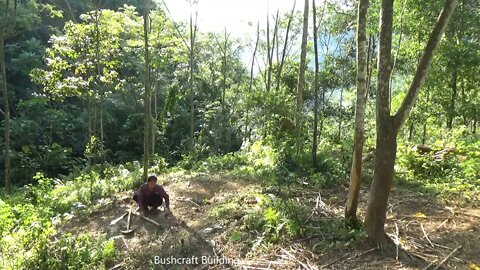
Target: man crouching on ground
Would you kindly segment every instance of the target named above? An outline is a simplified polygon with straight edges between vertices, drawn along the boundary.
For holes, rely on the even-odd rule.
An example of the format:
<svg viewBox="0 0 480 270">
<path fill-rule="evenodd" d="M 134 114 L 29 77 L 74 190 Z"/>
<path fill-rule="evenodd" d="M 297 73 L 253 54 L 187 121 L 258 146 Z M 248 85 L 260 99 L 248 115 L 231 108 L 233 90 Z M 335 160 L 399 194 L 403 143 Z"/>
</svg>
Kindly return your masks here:
<svg viewBox="0 0 480 270">
<path fill-rule="evenodd" d="M 157 184 L 157 177 L 152 175 L 148 177 L 147 182 L 141 185 L 138 191 L 134 193 L 133 198 L 138 204 L 139 210 L 141 215 L 146 215 L 149 211 L 150 206 L 152 210 L 156 209 L 163 204 L 165 200 L 165 208 L 166 213 L 170 212 L 169 205 L 169 196 L 166 192 L 162 186 Z"/>
</svg>

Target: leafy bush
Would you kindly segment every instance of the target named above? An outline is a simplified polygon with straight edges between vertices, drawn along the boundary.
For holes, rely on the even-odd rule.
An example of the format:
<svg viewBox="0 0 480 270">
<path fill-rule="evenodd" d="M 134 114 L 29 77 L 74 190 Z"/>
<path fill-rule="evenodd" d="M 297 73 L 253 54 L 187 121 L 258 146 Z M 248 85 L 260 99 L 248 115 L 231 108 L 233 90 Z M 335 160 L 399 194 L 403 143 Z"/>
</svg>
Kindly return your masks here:
<svg viewBox="0 0 480 270">
<path fill-rule="evenodd" d="M 451 197 L 460 198 L 465 202 L 473 204 L 480 204 L 480 174 L 478 170 L 478 164 L 480 164 L 480 141 L 476 140 L 459 140 L 453 153 L 446 154 L 441 157 L 432 152 L 428 153 L 419 153 L 404 145 L 399 146 L 398 160 L 399 170 L 399 179 L 402 183 L 409 184 L 414 184 L 420 187 L 424 191 L 437 193 L 446 198 Z M 432 147 L 435 149 L 441 149 L 444 147 L 452 147 L 452 145 L 444 142 L 437 142 L 437 146 Z"/>
<path fill-rule="evenodd" d="M 286 201 L 276 197 L 271 194 L 267 195 L 259 194 L 254 194 L 257 204 L 253 209 L 249 209 L 249 212 L 243 217 L 243 225 L 246 230 L 251 231 L 256 230 L 261 233 L 261 239 L 267 243 L 274 243 L 291 238 L 297 237 L 303 235 L 303 225 L 304 219 L 307 215 L 307 209 L 292 201 Z"/>
<path fill-rule="evenodd" d="M 77 236 L 67 234 L 62 236 L 57 240 L 53 242 L 43 241 L 35 248 L 35 253 L 27 257 L 22 268 L 27 269 L 105 269 L 108 262 L 112 261 L 115 257 L 116 252 L 113 240 L 106 240 L 104 236 L 97 239 L 88 234 L 81 234 Z"/>
<path fill-rule="evenodd" d="M 100 172 L 92 171 L 84 172 L 76 176 L 70 176 L 64 181 L 46 177 L 41 173 L 37 173 L 33 179 L 33 183 L 17 189 L 11 194 L 7 196 L 0 191 L 0 261 L 2 269 L 100 269 L 105 268 L 105 264 L 115 256 L 114 243 L 103 238 L 97 239 L 89 235 L 72 236 L 68 235 L 58 236 L 55 229 L 57 225 L 70 219 L 72 214 L 87 210 L 87 205 L 91 205 L 96 200 L 126 189 L 130 189 L 136 182 L 140 176 L 139 168 L 134 164 L 135 171 L 131 172 L 123 166 L 113 167 L 107 167 L 102 174 L 106 176 L 102 178 Z"/>
<path fill-rule="evenodd" d="M 317 236 L 321 239 L 318 243 L 314 245 L 314 249 L 324 251 L 323 250 L 344 248 L 353 244 L 358 241 L 363 240 L 367 238 L 366 232 L 360 229 L 356 229 L 346 228 L 344 219 L 337 218 L 332 219 L 323 219 L 318 222 L 315 227 L 311 226 L 307 226 L 305 229 L 307 235 Z"/>
</svg>

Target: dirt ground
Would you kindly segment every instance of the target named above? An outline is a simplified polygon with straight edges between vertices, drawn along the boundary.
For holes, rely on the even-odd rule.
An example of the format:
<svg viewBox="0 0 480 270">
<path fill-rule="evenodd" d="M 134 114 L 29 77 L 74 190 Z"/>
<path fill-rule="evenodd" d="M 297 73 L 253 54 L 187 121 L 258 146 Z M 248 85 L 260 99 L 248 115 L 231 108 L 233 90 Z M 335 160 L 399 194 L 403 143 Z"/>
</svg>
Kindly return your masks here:
<svg viewBox="0 0 480 270">
<path fill-rule="evenodd" d="M 69 232 L 73 234 L 88 232 L 114 239 L 119 255 L 118 260 L 108 265 L 106 269 L 423 269 L 433 262 L 429 269 L 434 269 L 443 259 L 448 258 L 438 269 L 480 269 L 475 267 L 480 265 L 480 209 L 460 208 L 439 203 L 432 196 L 398 189 L 392 193 L 389 203 L 386 231 L 399 246 L 398 259 L 396 252 L 387 255 L 365 243 L 359 243 L 352 247 L 324 252 L 315 252 L 312 248 L 319 239 L 312 238 L 300 239 L 281 245 L 272 246 L 261 255 L 251 256 L 245 245 L 231 241 L 229 235 L 239 225 L 237 221 L 228 222 L 217 220 L 208 214 L 213 207 L 228 201 L 235 197 L 254 192 L 259 192 L 263 189 L 256 183 L 243 180 L 224 174 L 202 174 L 188 175 L 172 173 L 159 178 L 159 183 L 163 183 L 170 196 L 172 215 L 166 215 L 161 211 L 150 213 L 148 217 L 159 223 L 160 227 L 132 215 L 133 234 L 124 235 L 120 232 L 126 228 L 126 218 L 111 226 L 110 222 L 136 206 L 131 197 L 131 192 L 118 194 L 114 197 L 103 200 L 98 208 L 90 214 L 75 218 L 61 228 L 61 232 Z M 346 190 L 342 187 L 335 190 L 320 190 L 322 204 L 333 215 L 342 216 Z M 301 203 L 315 207 L 319 192 L 307 187 L 289 194 L 297 199 Z M 364 209 L 367 197 L 366 191 L 362 191 L 360 201 L 360 209 Z"/>
</svg>

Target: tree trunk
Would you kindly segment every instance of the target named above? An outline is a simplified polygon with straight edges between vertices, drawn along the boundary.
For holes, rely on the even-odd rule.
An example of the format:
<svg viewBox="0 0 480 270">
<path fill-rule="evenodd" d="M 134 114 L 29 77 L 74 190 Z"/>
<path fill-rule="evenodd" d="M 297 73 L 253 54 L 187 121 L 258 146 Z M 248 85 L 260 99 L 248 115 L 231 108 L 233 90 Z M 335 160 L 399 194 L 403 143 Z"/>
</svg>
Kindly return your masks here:
<svg viewBox="0 0 480 270">
<path fill-rule="evenodd" d="M 423 125 L 422 138 L 422 145 L 425 145 L 426 141 L 427 125 L 428 119 L 424 119 Z M 430 93 L 428 87 L 426 90 L 426 103 L 428 107 L 430 97 Z"/>
<path fill-rule="evenodd" d="M 92 105 L 92 100 L 93 98 L 89 96 L 88 98 L 87 96 L 87 123 L 88 135 L 87 142 L 86 142 L 88 147 L 87 158 L 87 169 L 88 167 L 89 169 L 92 164 L 92 147 L 93 149 L 92 140 L 93 133 L 92 110 L 93 106 Z"/>
<path fill-rule="evenodd" d="M 99 144 L 100 148 L 100 152 L 102 156 L 101 160 L 103 165 L 104 159 L 104 151 L 103 146 L 104 140 L 103 142 L 104 137 L 103 130 L 103 92 L 100 86 L 100 62 L 99 64 L 100 58 L 100 34 L 99 23 L 100 17 L 99 8 L 94 1 L 95 9 L 94 29 L 95 31 L 95 87 L 98 88 L 94 90 L 98 91 L 100 97 L 99 104 L 98 103 L 99 111 L 99 118 L 100 134 L 99 138 L 100 140 Z M 95 117 L 94 121 L 96 122 L 97 120 Z"/>
<path fill-rule="evenodd" d="M 270 51 L 267 52 L 268 56 L 268 64 L 267 83 L 267 92 L 269 92 L 271 88 L 272 80 L 273 57 L 275 47 L 275 43 L 278 29 L 279 19 L 278 21 L 279 13 L 278 9 L 276 15 L 275 19 L 275 23 L 272 41 L 272 45 Z M 270 44 L 270 41 L 268 41 L 268 44 Z"/>
<path fill-rule="evenodd" d="M 394 167 L 396 155 L 396 137 L 401 127 L 409 115 L 416 100 L 420 89 L 423 85 L 427 73 L 446 27 L 459 0 L 447 0 L 431 34 L 423 53 L 406 96 L 396 114 L 392 117 L 390 114 L 389 99 L 389 74 L 391 66 L 390 60 L 391 56 L 392 28 L 393 14 L 393 0 L 382 0 L 380 22 L 380 44 L 377 73 L 377 87 L 376 116 L 377 130 L 375 172 L 373 181 L 369 196 L 369 200 L 365 220 L 365 228 L 369 237 L 375 244 L 383 246 L 389 242 L 384 230 L 386 216 L 387 204 L 394 173 Z"/>
<path fill-rule="evenodd" d="M 384 227 L 386 216 L 388 198 L 393 180 L 395 159 L 396 157 L 396 132 L 393 128 L 393 123 L 388 119 L 377 128 L 377 140 L 375 154 L 375 167 L 372 186 L 370 192 L 368 206 L 365 219 L 365 228 L 370 239 L 374 241 L 376 244 L 383 245 L 387 244 L 388 237 L 385 235 Z"/>
<path fill-rule="evenodd" d="M 359 223 L 356 215 L 358 202 L 359 192 L 361 186 L 362 166 L 362 157 L 364 141 L 365 121 L 365 111 L 367 96 L 367 84 L 368 62 L 366 43 L 366 32 L 367 12 L 369 3 L 368 0 L 361 0 L 358 5 L 357 28 L 357 75 L 356 84 L 357 88 L 356 99 L 354 141 L 354 147 L 350 177 L 349 195 L 345 209 L 345 218 L 347 225 L 354 226 Z"/>
<path fill-rule="evenodd" d="M 312 154 L 312 167 L 316 170 L 317 162 L 317 136 L 318 130 L 317 132 L 318 120 L 318 83 L 319 69 L 318 52 L 318 48 L 317 33 L 318 29 L 316 19 L 316 9 L 315 0 L 313 0 L 312 4 L 313 22 L 314 50 L 315 56 L 314 55 L 315 63 L 314 89 L 314 119 L 313 123 Z"/>
<path fill-rule="evenodd" d="M 277 73 L 276 87 L 276 91 L 279 91 L 280 87 L 281 75 L 285 59 L 287 50 L 287 46 L 288 42 L 290 28 L 292 19 L 293 19 L 296 2 L 296 0 L 294 0 L 294 2 L 292 10 L 288 21 L 287 26 L 284 44 L 281 58 Z"/>
<path fill-rule="evenodd" d="M 308 31 L 308 19 L 309 1 L 305 0 L 304 14 L 303 23 L 303 30 L 301 48 L 300 63 L 298 81 L 297 85 L 296 102 L 296 113 L 295 124 L 297 139 L 297 146 L 296 148 L 298 152 L 301 149 L 300 144 L 301 127 L 302 123 L 301 118 L 302 118 L 303 98 L 304 85 L 305 81 L 306 57 L 306 50 Z"/>
<path fill-rule="evenodd" d="M 150 86 L 150 73 L 149 44 L 148 37 L 149 15 L 149 11 L 148 0 L 145 0 L 144 13 L 144 37 L 145 77 L 144 107 L 144 150 L 143 179 L 146 180 L 148 176 L 148 170 L 150 163 L 150 139 L 151 131 L 150 127 L 151 117 L 151 109 Z"/>
<path fill-rule="evenodd" d="M 375 50 L 375 36 L 370 35 L 372 36 L 369 36 L 368 44 L 367 57 L 367 75 L 366 90 L 365 95 L 367 100 L 368 99 L 370 88 L 372 73 L 373 69 L 372 67 L 374 64 L 374 57 L 373 57 Z"/>
<path fill-rule="evenodd" d="M 157 80 L 154 80 L 153 86 L 152 89 L 151 100 L 153 108 L 153 112 L 151 122 L 151 154 L 153 158 L 155 156 L 156 146 L 156 137 L 158 129 L 158 116 L 157 95 L 157 84 L 158 86 Z"/>
<path fill-rule="evenodd" d="M 5 159 L 4 177 L 6 190 L 9 194 L 11 191 L 11 172 L 10 149 L 10 113 L 8 91 L 7 87 L 6 66 L 5 59 L 4 42 L 5 44 L 3 33 L 3 31 L 0 35 L 0 71 L 2 78 L 1 84 L 3 101 L 4 109 L 4 118 L 5 116 L 4 125 L 4 161 Z"/>
<path fill-rule="evenodd" d="M 196 37 L 197 25 L 195 20 L 195 26 L 193 23 L 193 16 L 190 10 L 190 45 L 189 50 L 190 48 L 189 71 L 190 98 L 190 151 L 194 152 L 195 150 L 194 136 L 195 122 L 195 106 L 194 101 L 195 103 L 194 80 L 194 75 L 193 77 L 194 71 L 194 45 Z M 192 4 L 190 0 L 190 9 L 192 9 Z"/>
<path fill-rule="evenodd" d="M 409 127 L 408 137 L 407 141 L 412 142 L 414 133 L 414 123 L 411 123 Z"/>
<path fill-rule="evenodd" d="M 456 113 L 455 112 L 455 107 L 457 95 L 457 71 L 455 67 L 454 68 L 452 72 L 451 83 L 452 94 L 449 106 L 449 110 L 447 114 L 448 115 L 447 122 L 447 127 L 450 131 L 453 127 L 453 121 L 455 117 Z"/>
<path fill-rule="evenodd" d="M 226 102 L 225 98 L 226 96 L 226 92 L 227 84 L 226 86 L 227 76 L 227 56 L 228 38 L 226 29 L 225 27 L 224 38 L 223 51 L 222 72 L 223 79 L 222 86 L 221 108 L 221 139 L 220 137 L 221 142 L 225 142 L 226 140 L 227 133 L 226 131 L 228 123 L 227 115 L 226 110 Z M 223 148 L 222 150 L 220 146 L 220 152 L 223 153 Z M 226 144 L 228 148 L 228 141 Z"/>
<path fill-rule="evenodd" d="M 250 72 L 250 77 L 249 88 L 248 92 L 250 96 L 250 94 L 252 90 L 253 84 L 253 72 L 255 60 L 255 58 L 258 46 L 259 40 L 259 22 L 257 22 L 257 37 L 253 54 L 252 58 L 252 62 Z M 245 114 L 246 114 L 245 119 L 245 123 L 244 140 L 245 142 L 250 139 L 250 135 L 248 130 L 249 120 L 249 112 L 248 108 L 249 106 L 248 105 Z"/>
<path fill-rule="evenodd" d="M 342 87 L 340 91 L 339 108 L 338 128 L 337 141 L 338 142 L 342 141 L 341 140 L 341 136 L 342 132 L 341 133 L 342 128 L 343 114 L 343 98 L 344 88 Z"/>
<path fill-rule="evenodd" d="M 477 111 L 475 108 L 474 112 L 473 123 L 472 131 L 475 136 L 477 132 L 477 124 L 478 118 Z"/>
</svg>

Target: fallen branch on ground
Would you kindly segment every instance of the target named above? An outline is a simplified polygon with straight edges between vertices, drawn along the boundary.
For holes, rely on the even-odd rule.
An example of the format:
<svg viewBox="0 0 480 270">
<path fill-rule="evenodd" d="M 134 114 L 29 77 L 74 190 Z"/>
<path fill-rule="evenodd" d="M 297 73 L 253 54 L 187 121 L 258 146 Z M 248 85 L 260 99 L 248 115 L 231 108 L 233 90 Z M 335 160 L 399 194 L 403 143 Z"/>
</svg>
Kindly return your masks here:
<svg viewBox="0 0 480 270">
<path fill-rule="evenodd" d="M 413 215 L 398 215 L 395 217 L 400 217 L 402 219 L 406 218 L 410 218 L 427 219 L 452 219 L 452 217 L 438 216 L 423 216 L 417 215 L 419 216 Z"/>
<path fill-rule="evenodd" d="M 286 250 L 282 248 L 281 249 L 287 256 L 291 258 L 302 266 L 307 270 L 317 269 L 319 268 L 314 267 L 310 267 L 306 265 L 306 264 L 302 262 L 292 254 Z"/>
<path fill-rule="evenodd" d="M 110 270 L 115 270 L 120 268 L 126 263 L 123 262 L 121 263 L 120 263 L 116 265 L 111 268 L 108 269 Z"/>
<path fill-rule="evenodd" d="M 424 236 L 432 247 L 433 249 L 434 245 L 428 237 L 428 235 L 426 233 L 422 223 L 420 223 L 420 225 L 421 229 L 424 234 Z"/>
<path fill-rule="evenodd" d="M 441 261 L 433 270 L 436 270 L 440 268 L 449 258 L 453 256 L 453 254 L 457 252 L 462 246 L 461 245 L 456 248 Z M 425 270 L 429 268 L 431 264 L 434 264 L 432 263 L 430 264 L 425 268 L 423 269 Z"/>
<path fill-rule="evenodd" d="M 360 257 L 373 251 L 377 250 L 376 246 L 375 248 L 370 249 L 359 254 L 354 255 L 345 259 L 344 260 L 345 256 L 320 267 L 320 269 L 323 269 L 333 264 L 341 261 L 341 263 L 345 263 L 345 262 L 355 258 Z"/>
<path fill-rule="evenodd" d="M 134 215 L 147 221 L 148 221 L 153 224 L 157 226 L 158 227 L 160 227 L 160 224 L 157 222 L 147 217 L 143 216 L 140 215 L 136 213 L 131 213 Z"/>
<path fill-rule="evenodd" d="M 186 197 L 188 198 L 184 197 L 179 197 L 178 196 L 177 201 L 182 201 L 189 202 L 193 204 L 198 207 L 202 207 L 200 205 L 195 202 L 190 198 Z"/>
</svg>

